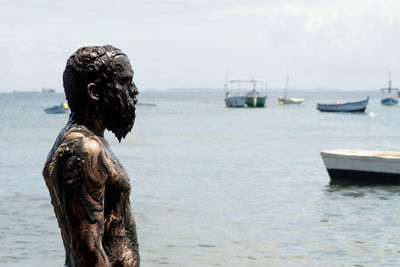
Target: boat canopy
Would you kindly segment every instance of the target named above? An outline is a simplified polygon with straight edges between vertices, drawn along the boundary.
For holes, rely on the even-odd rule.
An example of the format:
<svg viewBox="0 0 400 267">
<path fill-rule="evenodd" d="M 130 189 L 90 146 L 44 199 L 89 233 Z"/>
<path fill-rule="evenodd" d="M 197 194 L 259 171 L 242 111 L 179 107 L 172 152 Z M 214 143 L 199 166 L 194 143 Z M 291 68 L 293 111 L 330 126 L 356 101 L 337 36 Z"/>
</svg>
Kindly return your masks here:
<svg viewBox="0 0 400 267">
<path fill-rule="evenodd" d="M 252 84 L 252 88 L 242 88 L 245 90 L 249 90 L 249 89 L 254 92 L 256 91 L 260 91 L 265 92 L 267 89 L 267 81 L 265 80 L 260 80 L 250 79 L 248 80 L 229 80 L 230 85 L 231 83 L 230 90 L 230 91 L 234 90 L 233 87 L 234 87 L 233 84 L 237 84 L 237 86 L 236 90 L 241 90 L 241 85 L 242 83 L 247 84 Z M 226 89 L 228 92 L 227 83 L 226 85 Z M 258 89 L 257 86 L 257 85 L 260 85 Z"/>
<path fill-rule="evenodd" d="M 382 87 L 381 92 L 390 91 L 397 92 L 395 91 L 399 92 L 399 88 L 383 88 Z"/>
</svg>

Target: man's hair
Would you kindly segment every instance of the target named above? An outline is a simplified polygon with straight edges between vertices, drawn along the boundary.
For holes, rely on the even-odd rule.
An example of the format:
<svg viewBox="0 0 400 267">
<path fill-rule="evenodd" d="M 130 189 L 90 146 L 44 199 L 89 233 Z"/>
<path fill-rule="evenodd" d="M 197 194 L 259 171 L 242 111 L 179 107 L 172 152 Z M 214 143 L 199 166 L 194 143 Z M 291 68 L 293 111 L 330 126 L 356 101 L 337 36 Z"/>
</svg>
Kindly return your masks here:
<svg viewBox="0 0 400 267">
<path fill-rule="evenodd" d="M 82 47 L 69 57 L 63 75 L 63 84 L 66 97 L 72 113 L 81 114 L 81 115 L 88 100 L 87 85 L 90 83 L 95 83 L 98 87 L 104 87 L 108 83 L 112 82 L 114 75 L 114 70 L 110 62 L 118 55 L 125 55 L 121 50 L 110 45 L 106 45 L 104 46 L 94 46 Z"/>
</svg>

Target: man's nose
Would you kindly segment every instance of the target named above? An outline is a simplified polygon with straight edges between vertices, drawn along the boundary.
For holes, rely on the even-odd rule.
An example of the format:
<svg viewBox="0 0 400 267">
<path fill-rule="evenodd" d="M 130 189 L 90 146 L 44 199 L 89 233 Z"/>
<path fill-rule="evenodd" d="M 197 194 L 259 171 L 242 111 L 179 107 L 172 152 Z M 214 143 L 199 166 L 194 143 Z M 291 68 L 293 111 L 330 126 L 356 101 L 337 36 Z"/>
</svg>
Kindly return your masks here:
<svg viewBox="0 0 400 267">
<path fill-rule="evenodd" d="M 134 82 L 132 82 L 132 94 L 135 96 L 139 94 L 139 91 Z"/>
</svg>

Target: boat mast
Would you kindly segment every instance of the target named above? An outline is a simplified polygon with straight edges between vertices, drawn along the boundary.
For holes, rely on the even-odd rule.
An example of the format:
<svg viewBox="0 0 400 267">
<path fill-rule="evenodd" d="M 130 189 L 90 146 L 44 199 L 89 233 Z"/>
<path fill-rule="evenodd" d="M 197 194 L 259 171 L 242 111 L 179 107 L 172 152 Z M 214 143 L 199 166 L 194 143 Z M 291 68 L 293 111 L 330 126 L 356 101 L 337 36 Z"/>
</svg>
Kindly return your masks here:
<svg viewBox="0 0 400 267">
<path fill-rule="evenodd" d="M 389 93 L 390 93 L 392 88 L 391 87 L 391 74 L 389 70 L 388 74 L 389 78 Z"/>
<path fill-rule="evenodd" d="M 224 83 L 225 91 L 226 96 L 228 96 L 229 92 L 228 91 L 228 84 L 227 86 L 228 80 L 228 71 L 226 74 L 225 85 Z"/>
<path fill-rule="evenodd" d="M 287 76 L 285 89 L 284 92 L 284 98 L 287 98 L 287 93 L 289 78 L 289 76 Z"/>
</svg>

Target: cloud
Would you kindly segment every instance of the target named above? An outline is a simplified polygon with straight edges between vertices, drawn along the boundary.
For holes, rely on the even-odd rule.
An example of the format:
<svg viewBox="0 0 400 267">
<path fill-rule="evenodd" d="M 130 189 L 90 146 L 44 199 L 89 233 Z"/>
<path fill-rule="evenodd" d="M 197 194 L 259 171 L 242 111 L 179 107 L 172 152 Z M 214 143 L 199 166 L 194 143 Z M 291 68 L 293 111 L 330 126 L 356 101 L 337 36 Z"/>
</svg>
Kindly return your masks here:
<svg viewBox="0 0 400 267">
<path fill-rule="evenodd" d="M 313 0 L 293 1 L 222 0 L 186 1 L 159 0 L 117 1 L 111 3 L 107 1 L 37 1 L 17 0 L 13 2 L 6 2 L 0 11 L 0 33 L 4 41 L 0 43 L 0 55 L 8 63 L 0 63 L 0 91 L 5 88 L 22 89 L 37 88 L 47 84 L 61 89 L 61 74 L 67 57 L 80 46 L 96 44 L 112 44 L 123 49 L 132 59 L 138 85 L 144 88 L 166 89 L 172 87 L 222 87 L 226 71 L 239 78 L 253 77 L 269 80 L 271 87 L 283 87 L 286 75 L 290 75 L 293 86 L 302 88 L 329 87 L 360 89 L 371 89 L 386 84 L 387 70 L 391 68 L 394 82 L 400 70 L 397 63 L 399 42 L 399 18 L 396 11 L 400 9 L 400 2 L 388 0 L 317 1 Z M 22 72 L 29 82 L 19 78 Z"/>
</svg>

